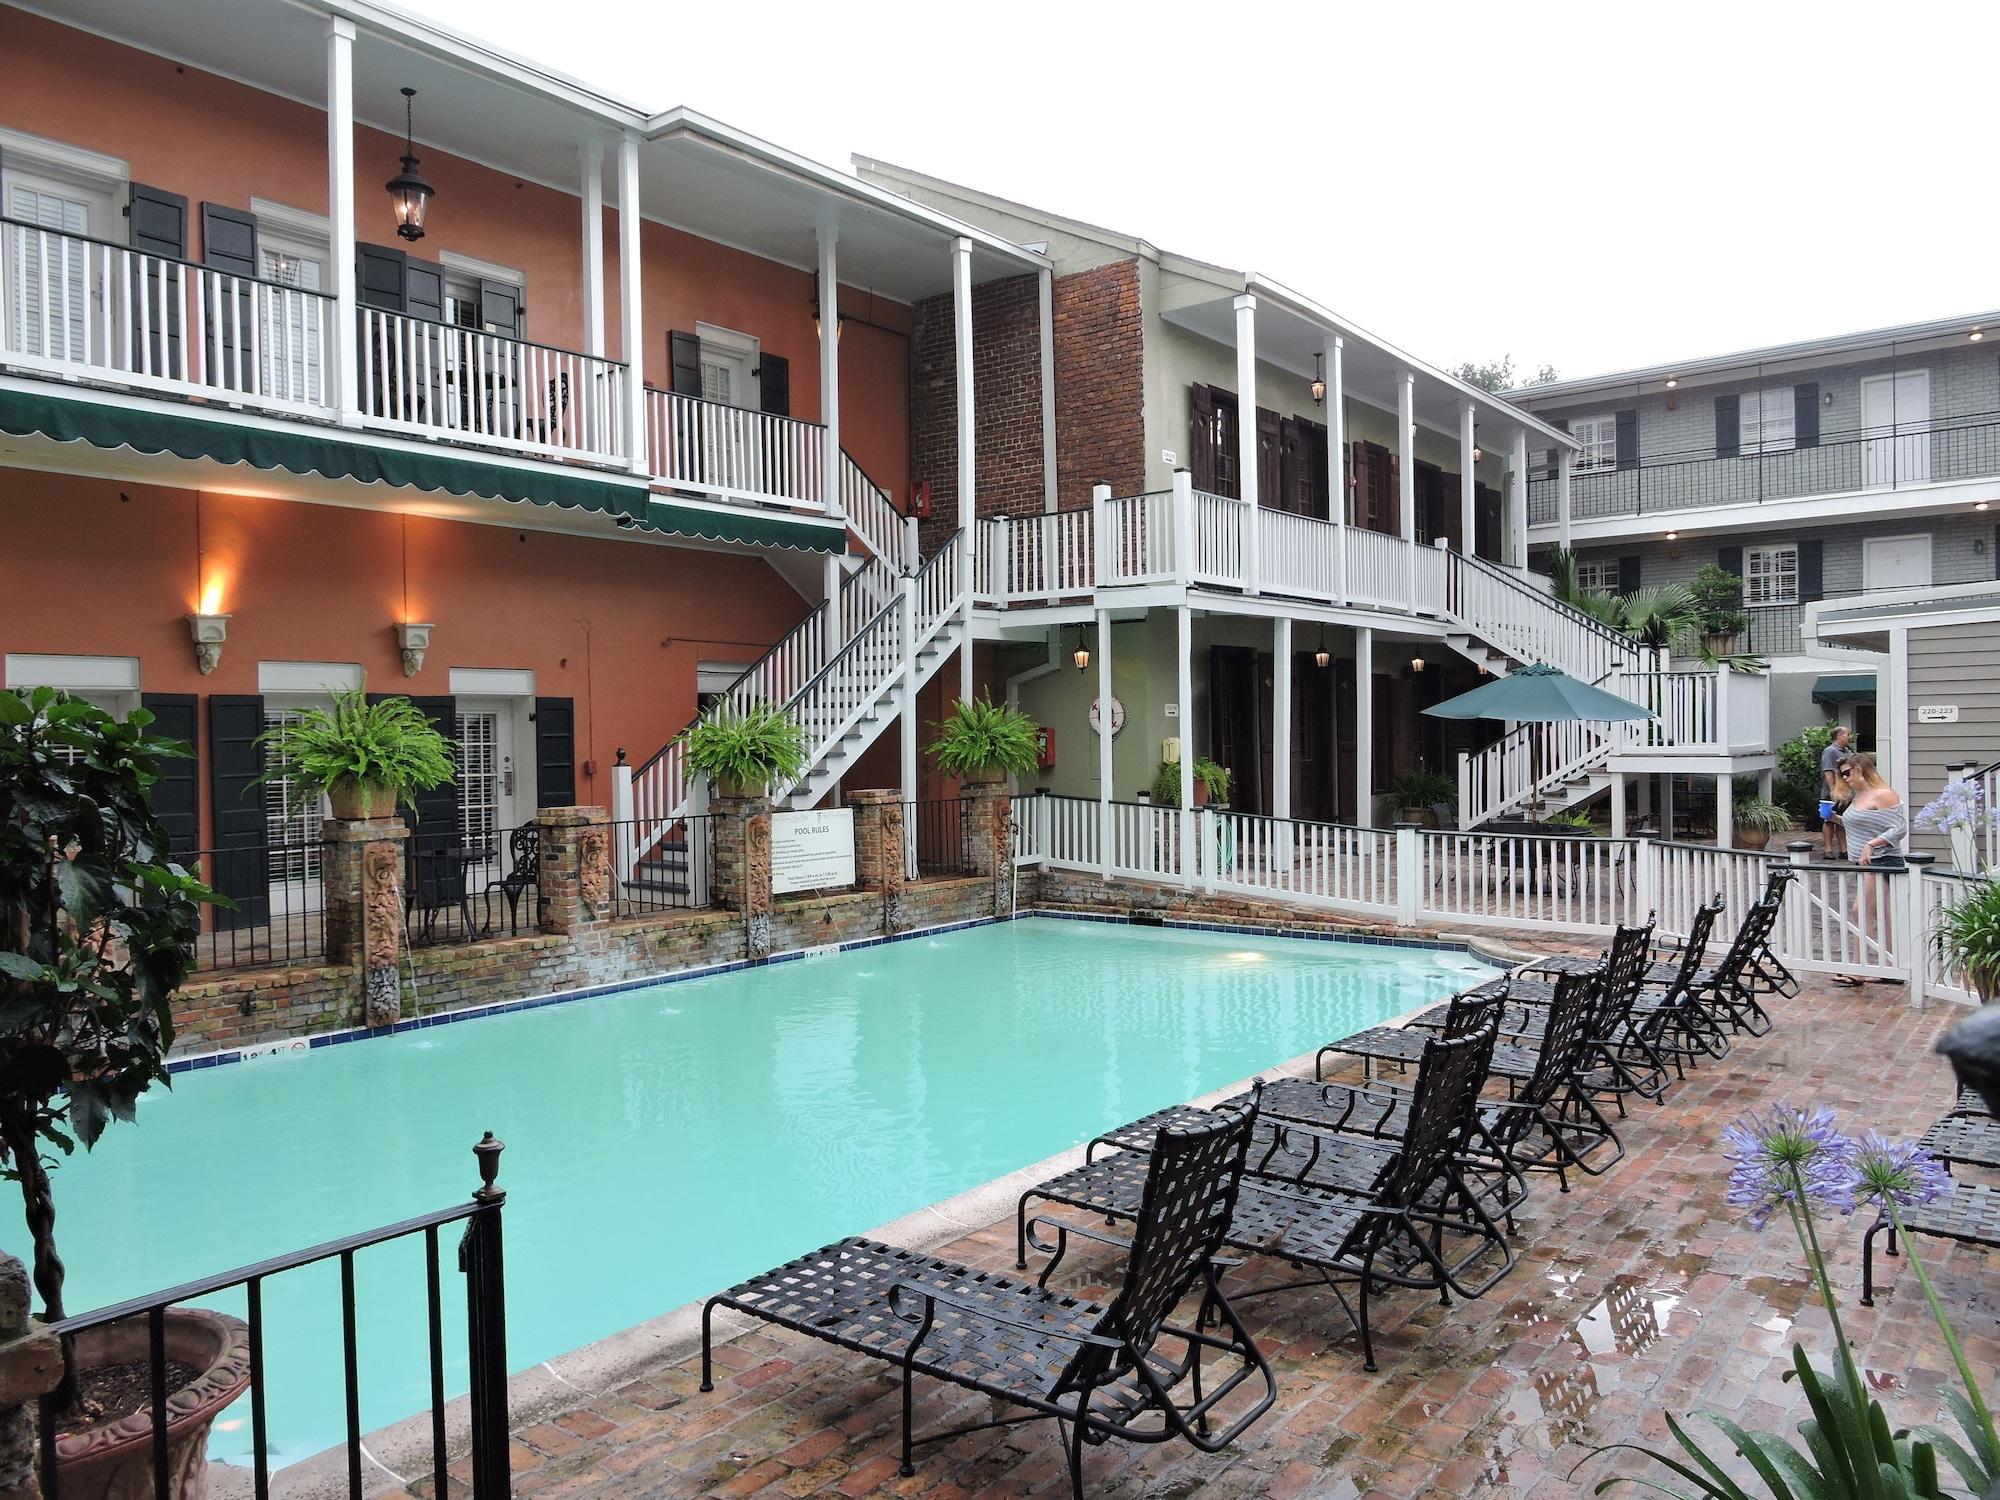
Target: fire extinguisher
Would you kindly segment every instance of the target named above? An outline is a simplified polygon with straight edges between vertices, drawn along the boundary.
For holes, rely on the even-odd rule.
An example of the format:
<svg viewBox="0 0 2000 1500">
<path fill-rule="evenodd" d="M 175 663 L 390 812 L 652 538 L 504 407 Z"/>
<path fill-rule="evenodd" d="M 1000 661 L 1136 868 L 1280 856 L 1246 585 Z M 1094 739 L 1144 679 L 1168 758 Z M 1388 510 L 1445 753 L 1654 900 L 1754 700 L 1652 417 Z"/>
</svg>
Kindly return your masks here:
<svg viewBox="0 0 2000 1500">
<path fill-rule="evenodd" d="M 924 521 L 932 517 L 932 504 L 931 489 L 928 480 L 912 481 L 909 488 L 907 513 Z"/>
<path fill-rule="evenodd" d="M 1054 767 L 1056 763 L 1056 743 L 1055 732 L 1051 726 L 1037 726 L 1037 764 L 1039 768 L 1046 769 Z"/>
</svg>

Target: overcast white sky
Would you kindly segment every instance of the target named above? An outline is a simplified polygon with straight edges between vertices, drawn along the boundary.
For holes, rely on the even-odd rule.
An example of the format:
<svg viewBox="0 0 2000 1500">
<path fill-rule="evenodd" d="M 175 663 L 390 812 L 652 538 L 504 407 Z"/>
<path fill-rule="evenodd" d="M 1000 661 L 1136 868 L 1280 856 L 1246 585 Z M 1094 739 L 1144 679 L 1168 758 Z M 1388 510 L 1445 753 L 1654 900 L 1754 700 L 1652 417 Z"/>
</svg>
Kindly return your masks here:
<svg viewBox="0 0 2000 1500">
<path fill-rule="evenodd" d="M 2000 50 L 2000 5 L 1699 3 L 1277 5 L 1256 3 L 885 5 L 602 0 L 402 0 L 402 4 L 655 110 L 683 103 L 839 168 L 859 151 L 1142 236 L 1163 247 L 1274 276 L 1438 365 L 1511 353 L 1521 370 L 1549 361 L 1566 377 L 2000 306 L 2000 210 L 1992 68 Z"/>
</svg>

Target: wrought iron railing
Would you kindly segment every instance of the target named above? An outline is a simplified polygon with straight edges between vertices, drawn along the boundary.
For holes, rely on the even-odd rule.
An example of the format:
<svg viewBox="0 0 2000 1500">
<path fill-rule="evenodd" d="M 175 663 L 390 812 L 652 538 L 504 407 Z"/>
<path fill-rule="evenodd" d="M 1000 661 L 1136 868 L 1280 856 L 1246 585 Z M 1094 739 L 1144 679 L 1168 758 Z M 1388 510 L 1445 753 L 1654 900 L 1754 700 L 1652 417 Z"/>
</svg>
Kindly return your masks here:
<svg viewBox="0 0 2000 1500">
<path fill-rule="evenodd" d="M 361 1251 L 421 1236 L 426 1277 L 432 1482 L 436 1496 L 449 1495 L 443 1284 L 440 1230 L 457 1222 L 466 1225 L 457 1248 L 457 1266 L 464 1278 L 467 1309 L 472 1491 L 477 1500 L 503 1500 L 510 1494 L 505 1298 L 501 1215 L 507 1194 L 496 1186 L 502 1144 L 489 1131 L 474 1148 L 482 1183 L 467 1202 L 52 1322 L 49 1329 L 69 1347 L 85 1332 L 138 1319 L 145 1319 L 148 1377 L 151 1488 L 154 1500 L 168 1500 L 180 1492 L 170 1463 L 166 1315 L 170 1309 L 240 1289 L 244 1294 L 250 1375 L 249 1392 L 254 1500 L 269 1500 L 270 1484 L 266 1400 L 264 1287 L 274 1278 L 328 1261 L 339 1262 L 347 1495 L 356 1500 L 365 1494 L 356 1316 L 356 1260 Z M 39 1398 L 40 1465 L 44 1500 L 61 1500 L 55 1395 Z"/>
<path fill-rule="evenodd" d="M 412 947 L 471 941 L 484 936 L 532 930 L 538 909 L 539 831 L 532 823 L 516 829 L 465 830 L 457 827 L 435 828 L 420 822 L 405 842 L 403 892 L 406 927 Z"/>
<path fill-rule="evenodd" d="M 225 900 L 203 908 L 201 933 L 195 944 L 194 963 L 197 970 L 232 970 L 319 962 L 323 950 L 322 871 L 326 845 L 319 839 L 204 850 L 173 856 Z"/>
<path fill-rule="evenodd" d="M 716 815 L 683 815 L 662 828 L 654 821 L 638 819 L 610 824 L 611 856 L 614 878 L 614 912 L 623 918 L 669 911 L 703 909 L 713 904 Z"/>
<path fill-rule="evenodd" d="M 904 803 L 904 818 L 915 860 L 915 872 L 918 877 L 975 874 L 976 867 L 972 852 L 971 819 L 972 799 L 946 798 Z"/>
</svg>

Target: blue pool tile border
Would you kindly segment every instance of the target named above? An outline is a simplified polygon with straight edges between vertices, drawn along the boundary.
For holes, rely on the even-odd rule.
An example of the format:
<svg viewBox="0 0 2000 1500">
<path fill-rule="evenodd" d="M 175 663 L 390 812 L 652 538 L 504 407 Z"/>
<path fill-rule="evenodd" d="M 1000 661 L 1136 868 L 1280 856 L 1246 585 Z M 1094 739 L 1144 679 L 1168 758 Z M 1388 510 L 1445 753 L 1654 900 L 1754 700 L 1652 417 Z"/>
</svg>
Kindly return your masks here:
<svg viewBox="0 0 2000 1500">
<path fill-rule="evenodd" d="M 686 981 L 801 960 L 816 954 L 841 953 L 1028 918 L 1138 926 L 1312 941 L 1330 941 L 1459 953 L 1481 958 L 1467 942 L 1434 939 L 1391 937 L 1321 928 L 1293 928 L 1273 924 L 1235 923 L 1174 918 L 1136 920 L 1128 914 L 1031 907 L 1000 915 L 968 919 L 891 934 L 877 934 L 813 948 L 792 950 L 758 959 L 734 960 L 594 986 L 588 986 L 415 1017 L 380 1028 L 351 1028 L 173 1058 L 166 1066 L 172 1076 L 233 1064 L 274 1053 L 313 1050 L 399 1035 L 407 1032 L 575 1002 L 636 989 Z"/>
</svg>

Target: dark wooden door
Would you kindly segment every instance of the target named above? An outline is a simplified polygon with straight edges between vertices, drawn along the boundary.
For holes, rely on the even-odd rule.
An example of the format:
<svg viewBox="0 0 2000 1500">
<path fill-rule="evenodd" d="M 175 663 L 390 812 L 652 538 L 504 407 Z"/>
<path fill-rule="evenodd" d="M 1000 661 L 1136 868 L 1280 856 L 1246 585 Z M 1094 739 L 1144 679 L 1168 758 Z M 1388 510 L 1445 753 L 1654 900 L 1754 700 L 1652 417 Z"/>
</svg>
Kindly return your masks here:
<svg viewBox="0 0 2000 1500">
<path fill-rule="evenodd" d="M 1209 711 L 1209 756 L 1232 774 L 1232 806 L 1249 811 L 1261 811 L 1259 776 L 1263 760 L 1258 709 L 1260 672 L 1257 652 L 1249 647 L 1214 645 L 1210 648 Z"/>
<path fill-rule="evenodd" d="M 1333 702 L 1338 775 L 1335 800 L 1337 821 L 1357 825 L 1365 820 L 1359 817 L 1353 768 L 1358 758 L 1356 672 L 1356 662 L 1350 658 L 1336 658 L 1328 669 L 1333 677 Z"/>
<path fill-rule="evenodd" d="M 1312 652 L 1295 652 L 1292 659 L 1293 721 L 1291 728 L 1293 817 L 1316 821 L 1332 821 L 1336 810 L 1336 783 L 1339 765 L 1334 746 L 1334 689 L 1332 668 L 1317 666 Z"/>
</svg>

